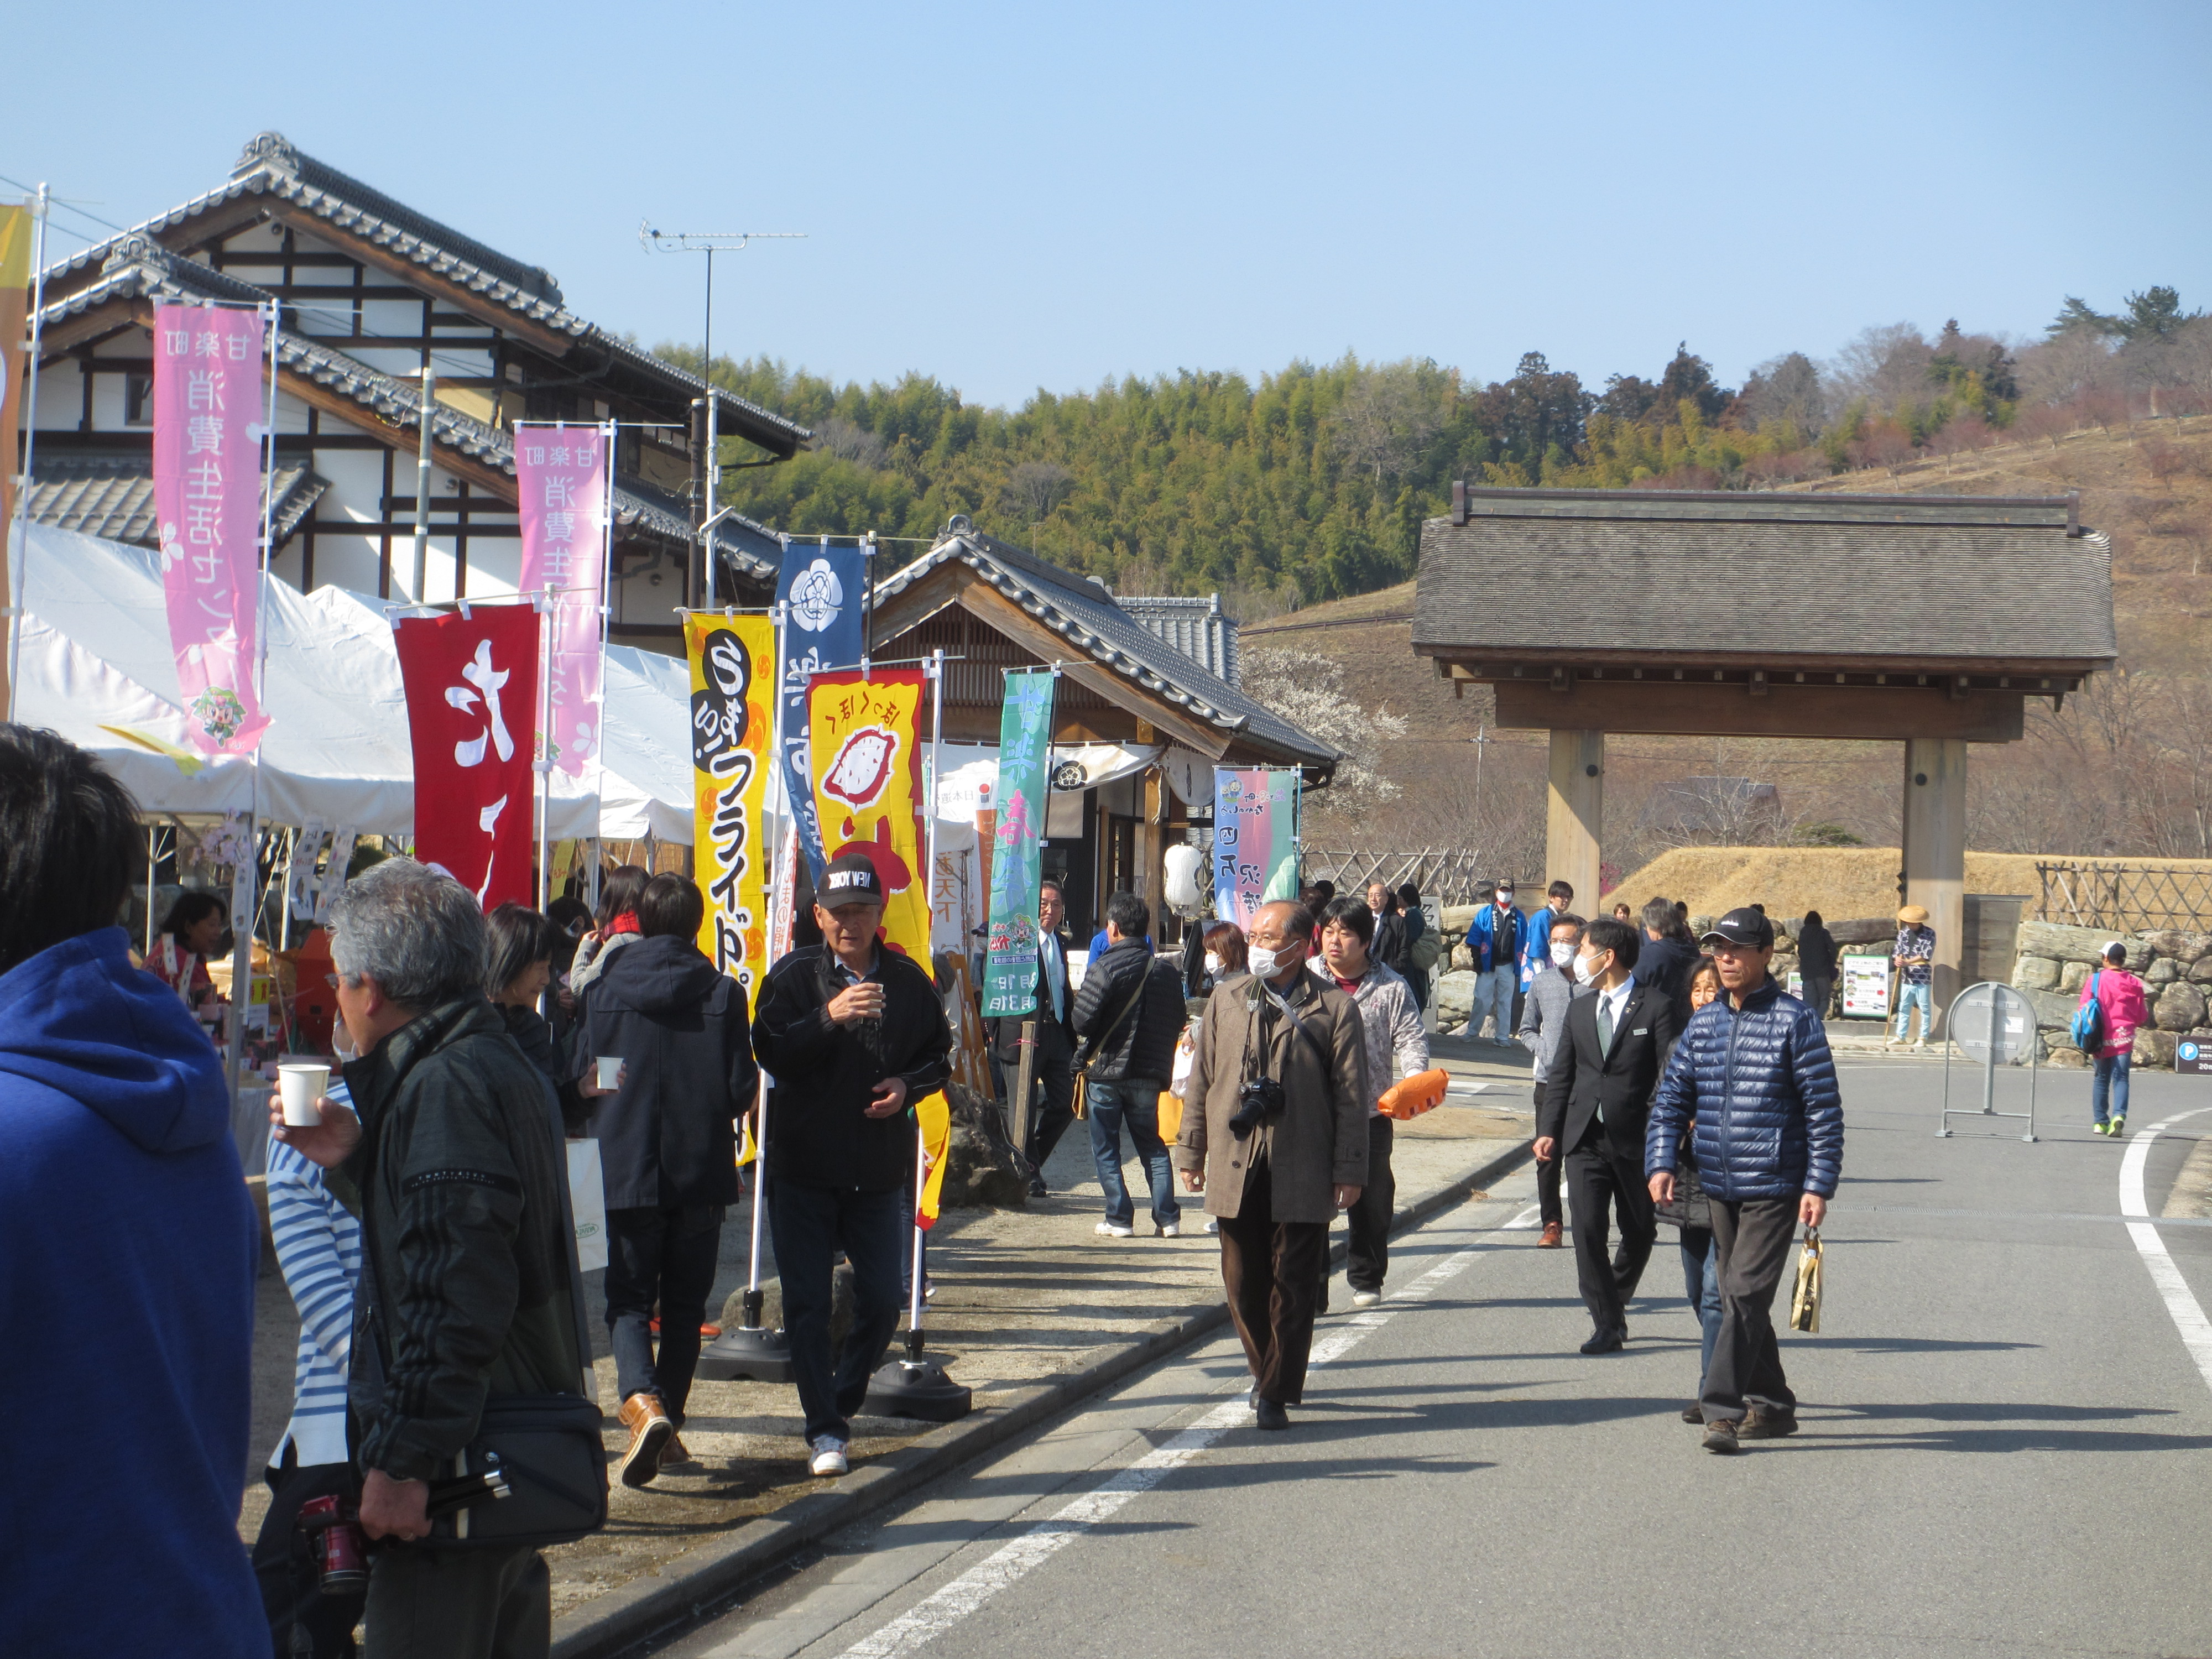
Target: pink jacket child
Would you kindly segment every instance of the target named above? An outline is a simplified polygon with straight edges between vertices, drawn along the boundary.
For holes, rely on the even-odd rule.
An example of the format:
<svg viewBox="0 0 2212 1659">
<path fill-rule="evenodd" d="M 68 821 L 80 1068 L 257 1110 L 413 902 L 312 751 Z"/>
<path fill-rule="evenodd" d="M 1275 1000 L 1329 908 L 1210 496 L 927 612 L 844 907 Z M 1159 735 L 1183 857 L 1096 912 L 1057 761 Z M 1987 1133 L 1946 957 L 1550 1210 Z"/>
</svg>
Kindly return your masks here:
<svg viewBox="0 0 2212 1659">
<path fill-rule="evenodd" d="M 2106 965 L 2093 970 L 2092 978 L 2084 984 L 2080 1006 L 2087 1006 L 2093 994 L 2103 1009 L 2104 1039 L 2097 1051 L 2100 1057 L 2130 1053 L 2137 1030 L 2148 1022 L 2143 981 L 2125 969 Z"/>
</svg>

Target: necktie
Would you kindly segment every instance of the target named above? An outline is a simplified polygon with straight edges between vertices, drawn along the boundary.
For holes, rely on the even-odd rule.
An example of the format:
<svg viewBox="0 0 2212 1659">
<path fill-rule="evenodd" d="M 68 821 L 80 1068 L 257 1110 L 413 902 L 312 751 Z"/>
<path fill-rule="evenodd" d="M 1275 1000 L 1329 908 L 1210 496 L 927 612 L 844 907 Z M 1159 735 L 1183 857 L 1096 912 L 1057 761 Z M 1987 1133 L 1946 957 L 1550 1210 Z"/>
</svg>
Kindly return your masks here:
<svg viewBox="0 0 2212 1659">
<path fill-rule="evenodd" d="M 1598 1038 L 1601 1055 L 1609 1054 L 1613 1032 L 1613 1005 L 1610 996 L 1601 997 L 1597 1018 Z"/>
<path fill-rule="evenodd" d="M 1056 939 L 1048 934 L 1039 943 L 1050 1013 L 1056 1019 L 1062 1018 L 1065 976 L 1065 969 L 1058 951 Z"/>
</svg>

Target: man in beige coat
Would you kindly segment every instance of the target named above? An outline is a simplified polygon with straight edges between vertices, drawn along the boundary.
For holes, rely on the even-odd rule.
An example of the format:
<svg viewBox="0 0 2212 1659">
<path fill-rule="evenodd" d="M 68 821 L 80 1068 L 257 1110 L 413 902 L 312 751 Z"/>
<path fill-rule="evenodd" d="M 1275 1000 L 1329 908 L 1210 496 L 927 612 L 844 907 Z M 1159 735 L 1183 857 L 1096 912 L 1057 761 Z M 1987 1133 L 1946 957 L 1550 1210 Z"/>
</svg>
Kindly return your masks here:
<svg viewBox="0 0 2212 1659">
<path fill-rule="evenodd" d="M 1225 1294 L 1255 1380 L 1252 1399 L 1261 1429 L 1287 1428 L 1285 1405 L 1301 1401 L 1330 1220 L 1358 1200 L 1369 1174 L 1368 1091 L 1361 1016 L 1351 998 L 1304 969 L 1313 932 L 1313 916 L 1299 905 L 1284 900 L 1264 906 L 1254 917 L 1249 937 L 1250 972 L 1227 979 L 1213 992 L 1201 1021 L 1186 1097 L 1200 1109 L 1187 1110 L 1172 1157 L 1189 1191 L 1204 1193 L 1207 1212 L 1218 1219 Z"/>
</svg>

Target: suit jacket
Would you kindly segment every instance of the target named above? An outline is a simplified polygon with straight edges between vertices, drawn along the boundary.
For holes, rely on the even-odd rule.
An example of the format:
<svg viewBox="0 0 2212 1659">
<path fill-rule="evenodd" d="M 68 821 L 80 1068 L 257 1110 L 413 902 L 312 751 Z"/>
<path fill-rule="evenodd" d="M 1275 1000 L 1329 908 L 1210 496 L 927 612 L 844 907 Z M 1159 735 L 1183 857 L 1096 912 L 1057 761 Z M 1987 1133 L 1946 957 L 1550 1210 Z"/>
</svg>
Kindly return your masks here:
<svg viewBox="0 0 2212 1659">
<path fill-rule="evenodd" d="M 1054 935 L 1063 963 L 1062 994 L 1059 1007 L 1053 1006 L 1041 955 L 1033 984 L 1038 1027 L 1037 1038 L 1041 1061 L 1072 1055 L 1074 1042 L 1070 1024 L 1076 992 L 1071 974 L 1066 971 L 1067 945 L 1065 936 Z M 992 1020 L 991 1041 L 994 1051 L 1002 1065 L 1012 1066 L 1018 1064 L 1021 1029 L 1024 1018 L 1007 1016 Z"/>
<path fill-rule="evenodd" d="M 1674 1000 L 1656 986 L 1637 984 L 1630 990 L 1609 1052 L 1599 1053 L 1597 1020 L 1601 995 L 1576 997 L 1567 1007 L 1564 1036 L 1550 1063 L 1537 1133 L 1554 1139 L 1561 1155 L 1601 1137 L 1609 1148 L 1640 1158 L 1650 1106 L 1665 1061 L 1679 1032 Z"/>
<path fill-rule="evenodd" d="M 1200 1022 L 1182 1128 L 1170 1153 L 1176 1169 L 1205 1172 L 1205 1210 L 1216 1218 L 1238 1217 L 1250 1164 L 1256 1157 L 1268 1159 L 1272 1182 L 1271 1220 L 1279 1223 L 1328 1223 L 1334 1216 L 1333 1186 L 1364 1186 L 1369 1179 L 1369 1093 L 1363 1018 L 1353 1000 L 1311 974 L 1300 972 L 1284 994 L 1309 1033 L 1297 1034 L 1249 973 L 1229 977 L 1212 993 Z M 1229 1127 L 1243 1080 L 1265 1073 L 1283 1083 L 1286 1098 L 1282 1115 L 1240 1141 Z"/>
</svg>

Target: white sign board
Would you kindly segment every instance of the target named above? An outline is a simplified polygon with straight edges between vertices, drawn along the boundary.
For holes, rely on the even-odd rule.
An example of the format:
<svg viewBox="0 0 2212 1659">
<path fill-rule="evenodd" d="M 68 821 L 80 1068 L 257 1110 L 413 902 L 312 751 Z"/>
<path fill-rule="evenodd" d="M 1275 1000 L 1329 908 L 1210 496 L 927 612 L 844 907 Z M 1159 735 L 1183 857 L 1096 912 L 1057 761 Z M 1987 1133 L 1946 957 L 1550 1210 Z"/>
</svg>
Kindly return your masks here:
<svg viewBox="0 0 2212 1659">
<path fill-rule="evenodd" d="M 1843 982 L 1843 1012 L 1846 1018 L 1887 1018 L 1890 1012 L 1890 960 L 1885 957 L 1845 957 L 1841 959 Z"/>
</svg>

